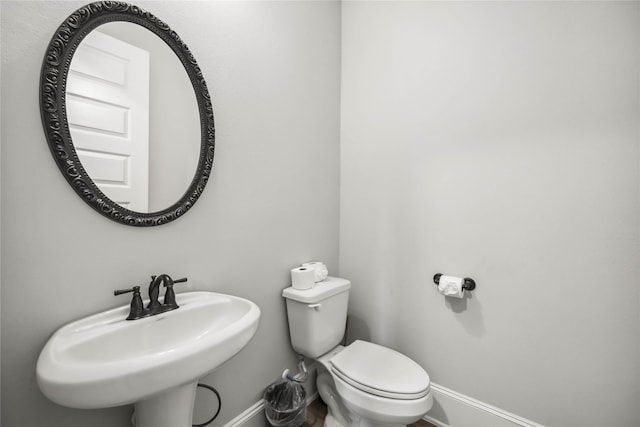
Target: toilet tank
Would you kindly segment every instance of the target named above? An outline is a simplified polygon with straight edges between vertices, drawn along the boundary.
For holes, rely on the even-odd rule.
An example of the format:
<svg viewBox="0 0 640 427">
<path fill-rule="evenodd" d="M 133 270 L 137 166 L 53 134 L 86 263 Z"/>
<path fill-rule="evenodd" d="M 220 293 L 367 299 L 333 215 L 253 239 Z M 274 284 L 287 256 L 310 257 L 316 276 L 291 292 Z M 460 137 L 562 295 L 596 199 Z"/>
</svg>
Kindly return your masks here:
<svg viewBox="0 0 640 427">
<path fill-rule="evenodd" d="M 316 358 L 330 350 L 340 343 L 345 333 L 350 282 L 349 280 L 332 277 L 327 277 L 326 279 L 315 284 L 314 288 L 303 290 L 290 287 L 283 290 L 283 296 L 286 300 L 290 337 L 292 346 L 296 352 L 310 358 Z"/>
</svg>

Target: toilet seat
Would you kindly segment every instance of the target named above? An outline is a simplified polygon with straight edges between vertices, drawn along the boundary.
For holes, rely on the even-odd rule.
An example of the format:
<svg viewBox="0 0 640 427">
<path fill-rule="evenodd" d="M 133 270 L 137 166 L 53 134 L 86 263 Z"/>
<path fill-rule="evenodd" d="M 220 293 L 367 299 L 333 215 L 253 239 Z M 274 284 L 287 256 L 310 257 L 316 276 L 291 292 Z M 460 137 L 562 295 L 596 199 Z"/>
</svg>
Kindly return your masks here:
<svg viewBox="0 0 640 427">
<path fill-rule="evenodd" d="M 331 358 L 331 371 L 344 382 L 362 391 L 379 397 L 402 400 L 413 400 L 422 398 L 430 393 L 430 380 L 428 375 L 421 366 L 405 355 L 383 346 L 368 342 L 357 340 Z"/>
</svg>

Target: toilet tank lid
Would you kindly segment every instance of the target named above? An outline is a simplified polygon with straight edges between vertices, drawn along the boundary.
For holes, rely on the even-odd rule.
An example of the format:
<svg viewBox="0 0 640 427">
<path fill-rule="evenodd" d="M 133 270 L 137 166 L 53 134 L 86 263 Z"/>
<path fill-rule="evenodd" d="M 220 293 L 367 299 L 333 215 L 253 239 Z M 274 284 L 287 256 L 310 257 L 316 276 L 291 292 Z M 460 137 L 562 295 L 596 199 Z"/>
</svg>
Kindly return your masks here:
<svg viewBox="0 0 640 427">
<path fill-rule="evenodd" d="M 294 289 L 293 287 L 289 287 L 283 290 L 282 296 L 288 299 L 304 303 L 316 303 L 329 297 L 340 293 L 349 290 L 351 285 L 349 280 L 329 276 L 324 280 L 315 284 L 315 286 L 310 289 L 300 290 L 302 289 Z"/>
</svg>

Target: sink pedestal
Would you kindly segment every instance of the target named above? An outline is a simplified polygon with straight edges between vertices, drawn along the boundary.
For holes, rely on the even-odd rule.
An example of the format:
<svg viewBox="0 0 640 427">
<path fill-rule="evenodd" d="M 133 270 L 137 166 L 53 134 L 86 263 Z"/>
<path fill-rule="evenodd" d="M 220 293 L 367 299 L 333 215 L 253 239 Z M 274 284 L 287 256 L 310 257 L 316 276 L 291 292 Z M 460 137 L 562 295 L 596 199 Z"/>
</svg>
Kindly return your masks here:
<svg viewBox="0 0 640 427">
<path fill-rule="evenodd" d="M 176 387 L 135 404 L 135 427 L 192 427 L 193 411 L 197 386 L 197 381 L 185 385 Z"/>
</svg>

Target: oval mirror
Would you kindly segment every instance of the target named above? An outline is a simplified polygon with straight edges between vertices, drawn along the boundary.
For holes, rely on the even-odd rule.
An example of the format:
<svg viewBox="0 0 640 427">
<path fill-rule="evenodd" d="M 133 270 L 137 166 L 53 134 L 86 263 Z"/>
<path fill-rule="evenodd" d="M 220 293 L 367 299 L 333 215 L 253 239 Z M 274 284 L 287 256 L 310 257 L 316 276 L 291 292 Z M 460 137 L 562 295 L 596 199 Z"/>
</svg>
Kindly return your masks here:
<svg viewBox="0 0 640 427">
<path fill-rule="evenodd" d="M 96 2 L 80 8 L 68 17 L 57 30 L 48 47 L 41 75 L 41 112 L 47 141 L 60 170 L 77 193 L 93 208 L 106 217 L 124 224 L 136 226 L 153 226 L 175 220 L 191 208 L 201 194 L 210 176 L 213 160 L 215 135 L 212 106 L 205 82 L 197 63 L 180 37 L 163 22 L 139 7 L 122 2 Z"/>
</svg>

